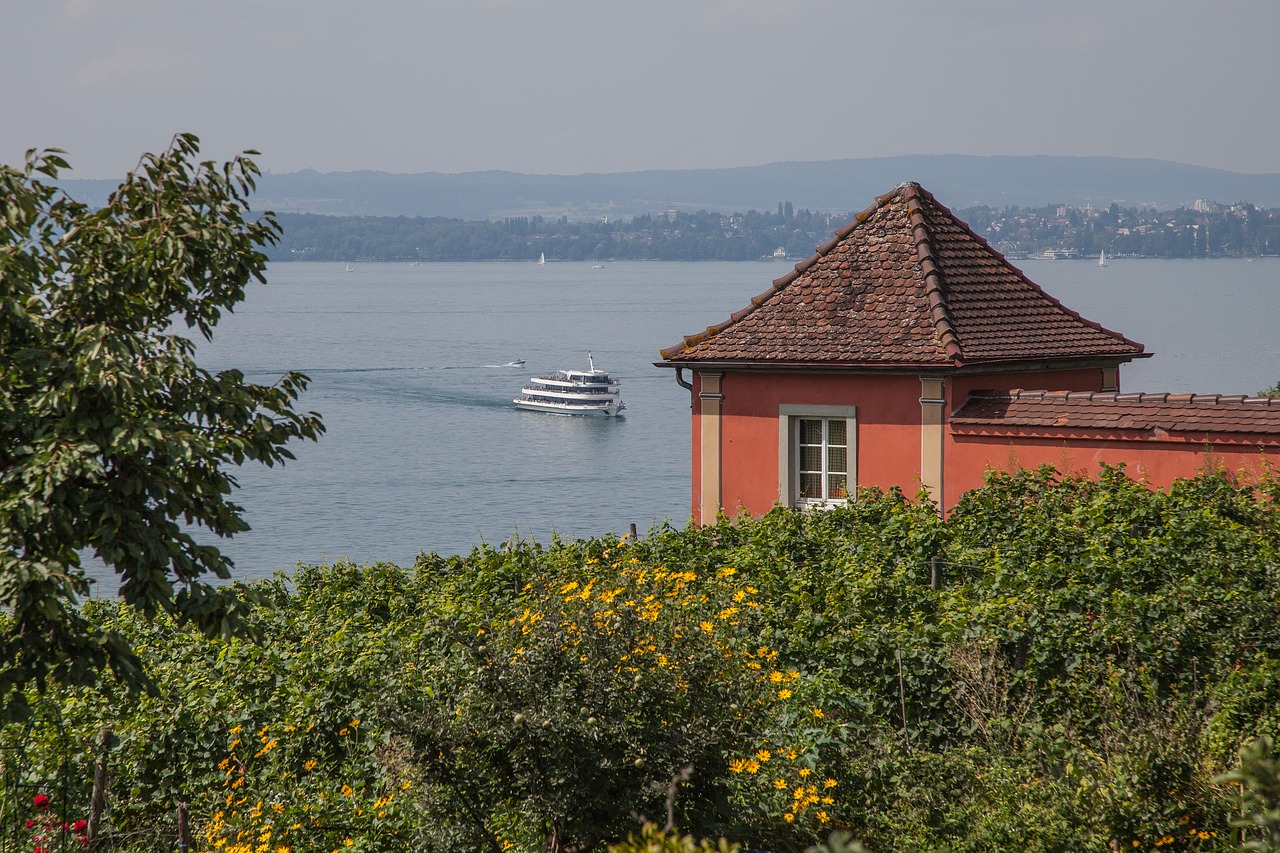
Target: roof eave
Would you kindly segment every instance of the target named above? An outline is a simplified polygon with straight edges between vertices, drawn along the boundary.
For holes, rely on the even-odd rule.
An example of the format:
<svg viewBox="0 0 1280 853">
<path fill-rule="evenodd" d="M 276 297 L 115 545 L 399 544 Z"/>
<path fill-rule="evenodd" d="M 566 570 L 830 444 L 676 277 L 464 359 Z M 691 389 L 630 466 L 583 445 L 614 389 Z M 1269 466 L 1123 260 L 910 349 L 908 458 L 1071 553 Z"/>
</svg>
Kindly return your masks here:
<svg viewBox="0 0 1280 853">
<path fill-rule="evenodd" d="M 653 363 L 654 367 L 717 370 L 803 372 L 822 372 L 928 373 L 985 374 L 1008 372 L 1033 372 L 1068 368 L 1077 369 L 1114 366 L 1138 358 L 1147 358 L 1153 354 L 1144 352 L 1123 354 L 1094 354 L 1075 357 L 1032 358 L 966 362 L 943 361 L 929 362 L 818 362 L 746 360 L 736 359 L 688 359 L 672 358 Z"/>
</svg>

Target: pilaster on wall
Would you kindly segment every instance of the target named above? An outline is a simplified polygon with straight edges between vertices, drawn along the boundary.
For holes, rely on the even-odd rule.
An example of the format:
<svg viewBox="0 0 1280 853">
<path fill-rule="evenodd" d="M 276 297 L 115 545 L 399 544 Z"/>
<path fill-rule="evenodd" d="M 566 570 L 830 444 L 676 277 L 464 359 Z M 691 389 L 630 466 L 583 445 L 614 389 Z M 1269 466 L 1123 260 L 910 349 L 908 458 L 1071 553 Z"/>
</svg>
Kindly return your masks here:
<svg viewBox="0 0 1280 853">
<path fill-rule="evenodd" d="M 721 462 L 721 410 L 724 397 L 722 390 L 723 372 L 699 372 L 700 388 L 699 392 L 701 433 L 700 438 L 701 471 L 700 476 L 701 494 L 699 500 L 699 522 L 703 524 L 714 524 L 722 505 Z"/>
<path fill-rule="evenodd" d="M 1104 392 L 1119 392 L 1119 368 L 1117 364 L 1116 366 L 1105 367 L 1101 369 L 1102 378 L 1100 390 Z"/>
<path fill-rule="evenodd" d="M 943 508 L 945 497 L 943 489 L 944 455 L 944 431 L 946 396 L 946 379 L 936 377 L 921 377 L 921 457 L 920 474 L 922 487 L 937 502 L 939 509 Z"/>
</svg>

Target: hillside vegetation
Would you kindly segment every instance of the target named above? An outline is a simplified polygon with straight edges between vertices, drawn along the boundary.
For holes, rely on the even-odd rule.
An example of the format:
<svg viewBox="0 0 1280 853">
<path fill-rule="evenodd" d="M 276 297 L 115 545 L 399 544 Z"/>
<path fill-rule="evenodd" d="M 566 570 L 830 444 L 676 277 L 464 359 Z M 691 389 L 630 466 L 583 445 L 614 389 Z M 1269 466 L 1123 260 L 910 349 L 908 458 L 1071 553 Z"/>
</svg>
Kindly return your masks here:
<svg viewBox="0 0 1280 853">
<path fill-rule="evenodd" d="M 369 217 L 280 214 L 283 237 L 271 253 L 271 260 L 477 261 L 486 260 L 532 261 L 544 254 L 551 261 L 645 260 L 738 261 L 774 258 L 777 250 L 793 261 L 806 258 L 856 215 L 797 210 L 787 202 L 775 212 L 718 213 L 705 211 L 586 221 L 565 218 L 511 217 L 498 221 L 473 221 L 439 218 Z M 1100 210 L 1051 205 L 1039 208 L 985 207 L 957 209 L 957 215 L 1000 251 L 1017 260 L 1047 250 L 1070 250 L 1078 257 L 1097 258 L 1099 254 L 1173 258 L 1247 257 L 1280 253 L 1280 211 L 1243 204 L 1162 211 L 1111 206 Z"/>
<path fill-rule="evenodd" d="M 864 492 L 851 507 L 807 515 L 785 509 L 699 528 L 654 530 L 638 540 L 516 541 L 453 558 L 423 553 L 414 565 L 314 566 L 243 589 L 260 641 L 208 639 L 98 600 L 84 606 L 89 620 L 124 634 L 140 651 L 156 685 L 153 694 L 131 696 L 110 684 L 33 696 L 34 720 L 0 730 L 6 773 L 28 785 L 4 805 L 6 840 L 34 817 L 74 822 L 88 816 L 96 761 L 107 770 L 105 833 L 131 849 L 171 849 L 175 808 L 189 802 L 195 849 L 232 851 L 397 850 L 587 851 L 618 843 L 646 821 L 757 850 L 801 851 L 841 829 L 872 850 L 1226 850 L 1266 834 L 1265 753 L 1244 768 L 1246 785 L 1220 778 L 1259 735 L 1280 736 L 1280 480 L 1241 484 L 1219 471 L 1154 492 L 1114 468 L 1088 479 L 1043 470 L 993 475 L 944 521 L 930 505 L 894 493 Z"/>
</svg>

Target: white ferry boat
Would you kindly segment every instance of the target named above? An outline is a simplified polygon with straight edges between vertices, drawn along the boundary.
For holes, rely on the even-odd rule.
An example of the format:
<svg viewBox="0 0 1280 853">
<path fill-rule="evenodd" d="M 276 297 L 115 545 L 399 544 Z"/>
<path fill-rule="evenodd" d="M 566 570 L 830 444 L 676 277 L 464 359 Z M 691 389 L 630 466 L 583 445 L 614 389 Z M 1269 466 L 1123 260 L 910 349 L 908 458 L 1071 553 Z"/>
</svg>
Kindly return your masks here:
<svg viewBox="0 0 1280 853">
<path fill-rule="evenodd" d="M 606 371 L 596 369 L 592 356 L 588 353 L 589 369 L 585 371 L 577 370 L 562 370 L 553 375 L 533 377 L 513 402 L 518 408 L 571 415 L 618 416 L 625 408 L 619 393 L 619 381 L 610 377 Z"/>
</svg>

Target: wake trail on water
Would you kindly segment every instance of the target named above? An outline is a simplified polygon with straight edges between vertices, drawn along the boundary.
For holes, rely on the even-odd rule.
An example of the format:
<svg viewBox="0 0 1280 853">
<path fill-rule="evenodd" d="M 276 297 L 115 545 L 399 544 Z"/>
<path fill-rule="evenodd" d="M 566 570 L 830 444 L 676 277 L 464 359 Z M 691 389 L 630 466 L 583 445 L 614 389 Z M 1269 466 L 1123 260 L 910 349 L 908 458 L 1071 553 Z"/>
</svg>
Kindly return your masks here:
<svg viewBox="0 0 1280 853">
<path fill-rule="evenodd" d="M 485 364 L 483 365 L 449 365 L 427 366 L 373 367 L 327 368 L 291 368 L 287 369 L 310 375 L 345 374 L 358 373 L 379 373 L 454 370 L 511 369 L 514 365 L 500 364 Z M 252 370 L 243 372 L 246 377 L 257 376 L 280 376 L 288 370 Z"/>
</svg>

